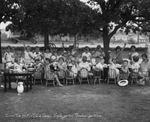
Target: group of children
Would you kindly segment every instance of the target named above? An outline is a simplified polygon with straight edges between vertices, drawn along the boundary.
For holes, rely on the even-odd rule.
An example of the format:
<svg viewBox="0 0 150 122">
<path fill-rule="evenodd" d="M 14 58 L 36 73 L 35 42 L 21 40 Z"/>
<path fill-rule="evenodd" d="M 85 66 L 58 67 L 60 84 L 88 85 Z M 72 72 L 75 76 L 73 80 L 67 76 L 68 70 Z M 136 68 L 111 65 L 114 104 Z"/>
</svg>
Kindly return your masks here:
<svg viewBox="0 0 150 122">
<path fill-rule="evenodd" d="M 129 80 L 129 81 L 133 80 L 133 78 L 137 79 L 137 84 L 144 85 L 145 85 L 145 81 L 148 81 L 149 79 L 150 64 L 148 56 L 146 53 L 146 52 L 141 55 L 137 52 L 136 53 L 136 48 L 133 44 L 130 49 L 130 52 L 127 59 L 123 59 L 122 52 L 124 50 L 125 46 L 122 48 L 118 46 L 117 48 L 116 46 L 116 57 L 110 59 L 111 61 L 110 60 L 111 66 L 109 68 L 115 69 L 117 75 L 117 79 L 119 80 L 121 79 L 125 80 Z"/>
<path fill-rule="evenodd" d="M 25 44 L 24 47 L 24 53 L 18 53 L 17 56 L 11 52 L 11 48 L 9 45 L 3 57 L 3 62 L 6 63 L 6 68 L 11 68 L 11 67 L 15 68 L 19 71 L 22 71 L 29 68 L 34 68 L 35 70 L 33 71 L 40 73 L 42 73 L 42 69 L 43 69 L 44 75 L 44 79 L 48 80 L 55 79 L 55 80 L 59 86 L 63 86 L 62 85 L 59 80 L 59 71 L 64 70 L 62 71 L 69 72 L 70 77 L 76 77 L 78 76 L 78 72 L 83 68 L 87 69 L 87 71 L 92 73 L 92 70 L 99 70 L 103 71 L 105 67 L 109 67 L 109 69 L 114 69 L 117 75 L 117 79 L 120 80 L 122 75 L 123 76 L 127 76 L 122 79 L 127 79 L 132 78 L 132 75 L 137 75 L 138 78 L 139 76 L 140 81 L 144 81 L 145 78 L 149 71 L 149 68 L 150 64 L 148 60 L 147 54 L 142 54 L 142 60 L 139 60 L 139 54 L 140 53 L 136 52 L 136 48 L 135 46 L 131 46 L 131 51 L 129 55 L 128 59 L 123 59 L 122 53 L 124 48 L 119 47 L 116 47 L 116 56 L 114 57 L 113 58 L 110 54 L 110 59 L 109 64 L 105 64 L 105 54 L 100 45 L 99 44 L 94 52 L 90 52 L 88 47 L 85 47 L 84 52 L 82 53 L 75 49 L 73 49 L 70 51 L 61 50 L 60 52 L 55 51 L 57 50 L 51 51 L 49 47 L 45 49 L 44 52 L 41 52 L 39 47 L 36 47 L 34 52 L 32 51 L 30 46 L 25 47 Z"/>
</svg>

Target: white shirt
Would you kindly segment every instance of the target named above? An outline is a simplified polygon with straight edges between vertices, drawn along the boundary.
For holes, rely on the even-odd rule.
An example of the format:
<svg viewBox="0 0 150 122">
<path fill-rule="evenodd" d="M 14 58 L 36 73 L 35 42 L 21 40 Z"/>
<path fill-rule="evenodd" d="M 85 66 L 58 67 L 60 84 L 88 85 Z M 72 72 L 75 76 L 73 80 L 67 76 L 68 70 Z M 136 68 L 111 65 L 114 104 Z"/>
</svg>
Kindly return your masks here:
<svg viewBox="0 0 150 122">
<path fill-rule="evenodd" d="M 103 66 L 100 62 L 96 64 L 95 68 L 97 68 L 103 70 Z"/>
<path fill-rule="evenodd" d="M 25 53 L 24 58 L 24 59 L 31 60 L 32 58 L 30 57 L 33 57 L 33 53 L 31 52 L 24 51 L 24 55 Z"/>
<path fill-rule="evenodd" d="M 92 65 L 96 65 L 96 60 L 97 59 L 93 58 L 91 60 Z"/>
<path fill-rule="evenodd" d="M 46 58 L 51 59 L 49 58 L 53 55 L 50 53 L 44 53 L 44 58 Z"/>
<path fill-rule="evenodd" d="M 41 58 L 42 53 L 40 52 L 36 53 L 38 52 L 34 52 L 33 57 L 37 59 L 40 59 L 41 60 L 42 56 Z"/>
<path fill-rule="evenodd" d="M 91 58 L 91 53 L 89 51 L 87 54 L 85 51 L 82 55 L 83 58 L 83 56 L 87 57 L 87 60 L 90 60 Z"/>
<path fill-rule="evenodd" d="M 79 65 L 80 69 L 83 68 L 87 69 L 89 72 L 91 69 L 90 64 L 87 62 L 81 62 Z"/>
<path fill-rule="evenodd" d="M 134 72 L 138 72 L 140 67 L 140 65 L 137 61 L 135 64 L 134 62 L 131 66 L 131 67 Z"/>
<path fill-rule="evenodd" d="M 78 67 L 74 65 L 73 65 L 71 69 L 72 72 L 76 74 L 78 73 Z"/>
<path fill-rule="evenodd" d="M 148 60 L 147 62 L 143 61 L 140 65 L 140 68 L 142 72 L 148 72 L 148 71 L 150 67 L 150 62 Z"/>
<path fill-rule="evenodd" d="M 8 53 L 7 51 L 4 55 L 4 60 L 5 58 L 6 62 L 11 62 L 12 61 L 13 63 L 14 59 L 14 54 L 10 52 Z"/>
</svg>

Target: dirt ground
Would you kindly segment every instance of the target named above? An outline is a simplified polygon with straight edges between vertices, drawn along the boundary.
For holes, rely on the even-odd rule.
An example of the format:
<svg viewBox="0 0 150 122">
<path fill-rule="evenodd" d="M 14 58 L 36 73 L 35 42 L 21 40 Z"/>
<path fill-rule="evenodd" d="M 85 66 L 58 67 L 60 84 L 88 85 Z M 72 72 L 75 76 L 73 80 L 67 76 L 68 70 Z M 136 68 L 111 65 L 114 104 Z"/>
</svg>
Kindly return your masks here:
<svg viewBox="0 0 150 122">
<path fill-rule="evenodd" d="M 126 87 L 120 87 L 116 85 L 112 84 L 108 85 L 104 83 L 100 84 L 94 85 L 81 84 L 83 85 L 72 85 L 61 87 L 50 87 L 52 86 L 47 87 L 39 85 L 33 86 L 33 89 L 27 93 L 27 92 L 20 95 L 17 94 L 16 90 L 9 90 L 5 93 L 1 87 L 0 90 L 0 122 L 150 122 L 150 85 L 143 86 L 139 86 L 135 85 Z"/>
</svg>

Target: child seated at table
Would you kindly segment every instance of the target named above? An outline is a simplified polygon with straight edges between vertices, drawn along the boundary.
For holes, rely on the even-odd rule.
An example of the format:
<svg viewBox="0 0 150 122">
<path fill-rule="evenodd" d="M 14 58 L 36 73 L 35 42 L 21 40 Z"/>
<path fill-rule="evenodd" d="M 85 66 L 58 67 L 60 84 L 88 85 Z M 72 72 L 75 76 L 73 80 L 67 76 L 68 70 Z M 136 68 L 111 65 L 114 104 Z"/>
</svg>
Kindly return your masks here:
<svg viewBox="0 0 150 122">
<path fill-rule="evenodd" d="M 17 58 L 20 64 L 23 64 L 21 65 L 25 64 L 24 56 L 25 55 L 21 53 L 23 52 L 18 52 L 18 54 Z"/>
<path fill-rule="evenodd" d="M 18 60 L 20 59 L 15 59 L 15 61 L 13 65 L 14 65 L 14 68 L 16 72 L 23 72 L 23 68 L 24 64 L 20 64 L 22 63 Z"/>
<path fill-rule="evenodd" d="M 44 73 L 45 71 L 44 78 L 47 80 L 54 80 L 52 79 L 56 80 L 56 81 L 58 85 L 59 86 L 61 86 L 59 87 L 63 86 L 60 82 L 59 80 L 56 72 L 50 68 L 53 64 L 53 62 L 51 62 L 51 60 L 47 58 L 46 57 L 45 62 Z"/>
</svg>

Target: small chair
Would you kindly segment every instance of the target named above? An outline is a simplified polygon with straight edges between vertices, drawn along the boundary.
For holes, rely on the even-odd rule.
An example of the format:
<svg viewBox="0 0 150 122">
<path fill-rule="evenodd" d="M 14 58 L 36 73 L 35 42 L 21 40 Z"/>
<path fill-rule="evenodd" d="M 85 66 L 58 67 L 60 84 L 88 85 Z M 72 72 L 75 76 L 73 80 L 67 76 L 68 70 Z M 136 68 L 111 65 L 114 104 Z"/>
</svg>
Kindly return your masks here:
<svg viewBox="0 0 150 122">
<path fill-rule="evenodd" d="M 45 83 L 46 87 L 49 85 L 53 85 L 55 88 L 55 81 L 54 74 L 55 73 L 51 72 L 51 70 L 50 70 L 45 73 L 44 71 L 45 77 Z M 46 75 L 46 73 L 47 73 L 47 74 Z"/>
<path fill-rule="evenodd" d="M 138 80 L 138 76 L 131 76 L 131 85 L 133 85 L 134 81 L 136 84 Z"/>
<path fill-rule="evenodd" d="M 135 72 L 131 71 L 129 77 L 130 75 L 129 79 L 130 77 L 131 84 L 132 86 L 134 82 L 137 83 L 138 81 L 138 74 Z"/>
<path fill-rule="evenodd" d="M 58 76 L 58 78 L 60 81 L 61 82 L 62 81 L 64 85 L 65 83 L 65 78 L 66 72 L 62 69 L 57 72 Z"/>
<path fill-rule="evenodd" d="M 108 73 L 108 77 L 107 82 L 109 85 L 110 81 L 110 80 L 114 80 L 114 83 L 117 84 L 117 77 L 116 70 L 114 69 L 109 69 Z"/>
<path fill-rule="evenodd" d="M 49 85 L 53 85 L 55 88 L 55 79 L 48 79 L 50 80 L 46 80 L 45 83 L 46 87 Z"/>
<path fill-rule="evenodd" d="M 120 71 L 119 78 L 119 80 L 128 80 L 129 76 L 129 72 L 126 72 Z"/>
<path fill-rule="evenodd" d="M 88 85 L 89 83 L 89 77 L 88 79 L 89 74 L 88 70 L 85 68 L 81 68 L 79 72 L 79 79 L 80 85 L 83 81 L 87 81 Z"/>
<path fill-rule="evenodd" d="M 69 71 L 66 71 L 66 86 L 68 83 L 72 83 L 74 86 L 75 78 L 73 72 Z"/>
<path fill-rule="evenodd" d="M 103 81 L 102 76 L 102 71 L 100 70 L 93 69 L 94 82 L 94 86 L 97 81 L 98 81 L 100 85 L 101 81 L 102 79 Z"/>
<path fill-rule="evenodd" d="M 36 84 L 37 80 L 40 80 L 42 86 L 43 82 L 43 80 L 42 82 L 43 78 L 42 73 L 43 75 L 43 70 L 37 70 L 39 71 L 35 71 L 33 75 L 33 80 L 34 86 Z"/>
</svg>

